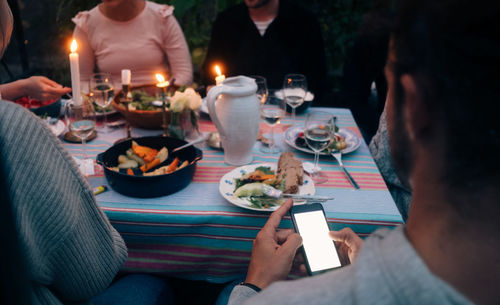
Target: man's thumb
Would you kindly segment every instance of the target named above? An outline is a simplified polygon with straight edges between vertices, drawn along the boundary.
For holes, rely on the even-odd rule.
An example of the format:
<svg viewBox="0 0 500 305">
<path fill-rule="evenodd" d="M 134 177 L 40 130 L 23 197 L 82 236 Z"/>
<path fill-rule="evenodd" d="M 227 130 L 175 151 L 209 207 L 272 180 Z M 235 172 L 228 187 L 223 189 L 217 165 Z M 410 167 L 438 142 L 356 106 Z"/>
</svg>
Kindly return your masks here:
<svg viewBox="0 0 500 305">
<path fill-rule="evenodd" d="M 282 254 L 289 255 L 292 257 L 294 256 L 297 250 L 302 244 L 302 239 L 300 235 L 296 233 L 293 233 L 287 237 L 287 240 L 282 244 L 279 251 L 284 253 Z"/>
</svg>

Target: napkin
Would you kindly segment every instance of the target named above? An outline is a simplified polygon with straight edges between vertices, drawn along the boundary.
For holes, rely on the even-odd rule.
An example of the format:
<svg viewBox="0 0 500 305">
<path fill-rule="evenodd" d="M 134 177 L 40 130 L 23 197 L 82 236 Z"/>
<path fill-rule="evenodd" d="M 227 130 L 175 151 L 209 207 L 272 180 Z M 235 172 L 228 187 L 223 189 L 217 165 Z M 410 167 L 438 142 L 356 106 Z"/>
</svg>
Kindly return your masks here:
<svg viewBox="0 0 500 305">
<path fill-rule="evenodd" d="M 94 169 L 94 163 L 92 159 L 86 159 L 84 160 L 73 157 L 81 172 L 84 176 L 90 176 L 95 174 Z"/>
</svg>

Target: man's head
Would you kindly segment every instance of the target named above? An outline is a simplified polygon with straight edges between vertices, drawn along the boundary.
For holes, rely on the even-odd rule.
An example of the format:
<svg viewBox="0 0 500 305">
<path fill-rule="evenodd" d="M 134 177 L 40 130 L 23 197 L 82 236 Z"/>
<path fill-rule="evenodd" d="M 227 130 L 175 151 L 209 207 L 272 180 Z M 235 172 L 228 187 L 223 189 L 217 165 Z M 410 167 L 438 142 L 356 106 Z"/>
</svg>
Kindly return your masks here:
<svg viewBox="0 0 500 305">
<path fill-rule="evenodd" d="M 245 0 L 245 4 L 246 4 L 248 8 L 255 9 L 262 7 L 266 5 L 272 1 L 270 0 Z"/>
<path fill-rule="evenodd" d="M 11 11 L 6 0 L 0 0 L 0 58 L 2 57 L 5 50 L 10 40 L 13 28 L 13 19 Z"/>
<path fill-rule="evenodd" d="M 498 74 L 500 70 L 500 5 L 496 2 L 481 0 L 468 1 L 460 0 L 407 0 L 402 3 L 392 36 L 387 67 L 387 75 L 391 87 L 392 102 L 388 103 L 388 126 L 394 163 L 403 179 L 415 171 L 414 164 L 419 151 L 435 152 L 433 157 L 440 161 L 439 168 L 435 168 L 440 184 L 445 187 L 446 196 L 456 198 L 465 194 L 474 195 L 500 184 L 500 163 L 496 156 L 500 150 L 500 91 Z M 472 201 L 455 207 L 460 215 L 469 215 L 479 210 Z"/>
</svg>

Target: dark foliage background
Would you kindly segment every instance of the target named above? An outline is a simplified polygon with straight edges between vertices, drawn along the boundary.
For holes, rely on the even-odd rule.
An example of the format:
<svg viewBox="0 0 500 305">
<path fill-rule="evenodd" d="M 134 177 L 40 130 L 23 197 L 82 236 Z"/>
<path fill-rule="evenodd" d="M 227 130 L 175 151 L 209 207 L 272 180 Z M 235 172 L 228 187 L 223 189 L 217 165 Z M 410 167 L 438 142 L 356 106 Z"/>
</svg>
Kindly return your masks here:
<svg viewBox="0 0 500 305">
<path fill-rule="evenodd" d="M 30 69 L 22 72 L 20 61 L 19 45 L 14 38 L 11 43 L 4 59 L 16 78 L 36 73 L 50 77 L 56 81 L 66 85 L 70 84 L 69 66 L 67 57 L 69 43 L 74 25 L 70 20 L 78 11 L 91 9 L 101 1 L 95 0 L 18 0 L 25 37 L 24 43 L 28 53 Z M 326 49 L 328 69 L 328 79 L 332 92 L 338 91 L 342 74 L 342 65 L 346 52 L 351 45 L 364 14 L 371 10 L 387 6 L 390 1 L 382 0 L 310 0 L 306 1 L 290 0 L 312 11 L 318 16 L 322 28 Z M 198 78 L 198 70 L 203 62 L 211 31 L 211 23 L 219 12 L 234 4 L 241 2 L 241 0 L 157 0 L 154 2 L 171 4 L 175 6 L 175 15 L 182 27 L 190 49 L 195 72 L 195 82 Z M 3 82 L 9 80 L 3 68 L 0 75 Z"/>
</svg>

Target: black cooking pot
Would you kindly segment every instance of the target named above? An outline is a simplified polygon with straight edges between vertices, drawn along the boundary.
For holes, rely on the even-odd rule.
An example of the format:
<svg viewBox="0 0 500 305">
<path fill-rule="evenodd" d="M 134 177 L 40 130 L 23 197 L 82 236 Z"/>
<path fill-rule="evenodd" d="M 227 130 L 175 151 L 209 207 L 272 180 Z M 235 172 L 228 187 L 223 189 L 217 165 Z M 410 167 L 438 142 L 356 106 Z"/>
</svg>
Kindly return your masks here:
<svg viewBox="0 0 500 305">
<path fill-rule="evenodd" d="M 97 156 L 97 163 L 103 166 L 105 175 L 111 187 L 116 191 L 126 196 L 146 198 L 156 197 L 168 195 L 176 192 L 186 187 L 192 181 L 196 168 L 196 162 L 202 158 L 202 151 L 194 146 L 191 146 L 174 153 L 169 153 L 175 148 L 183 145 L 188 142 L 170 137 L 155 136 L 157 137 L 146 137 L 136 138 L 116 144 Z M 114 171 L 108 168 L 118 166 L 118 155 L 126 155 L 126 151 L 132 146 L 132 140 L 136 141 L 140 145 L 150 147 L 159 150 L 163 147 L 167 148 L 169 152 L 168 159 L 157 167 L 166 165 L 173 161 L 176 156 L 182 161 L 179 164 L 187 160 L 189 165 L 172 173 L 155 176 L 134 176 L 124 173 Z"/>
</svg>

